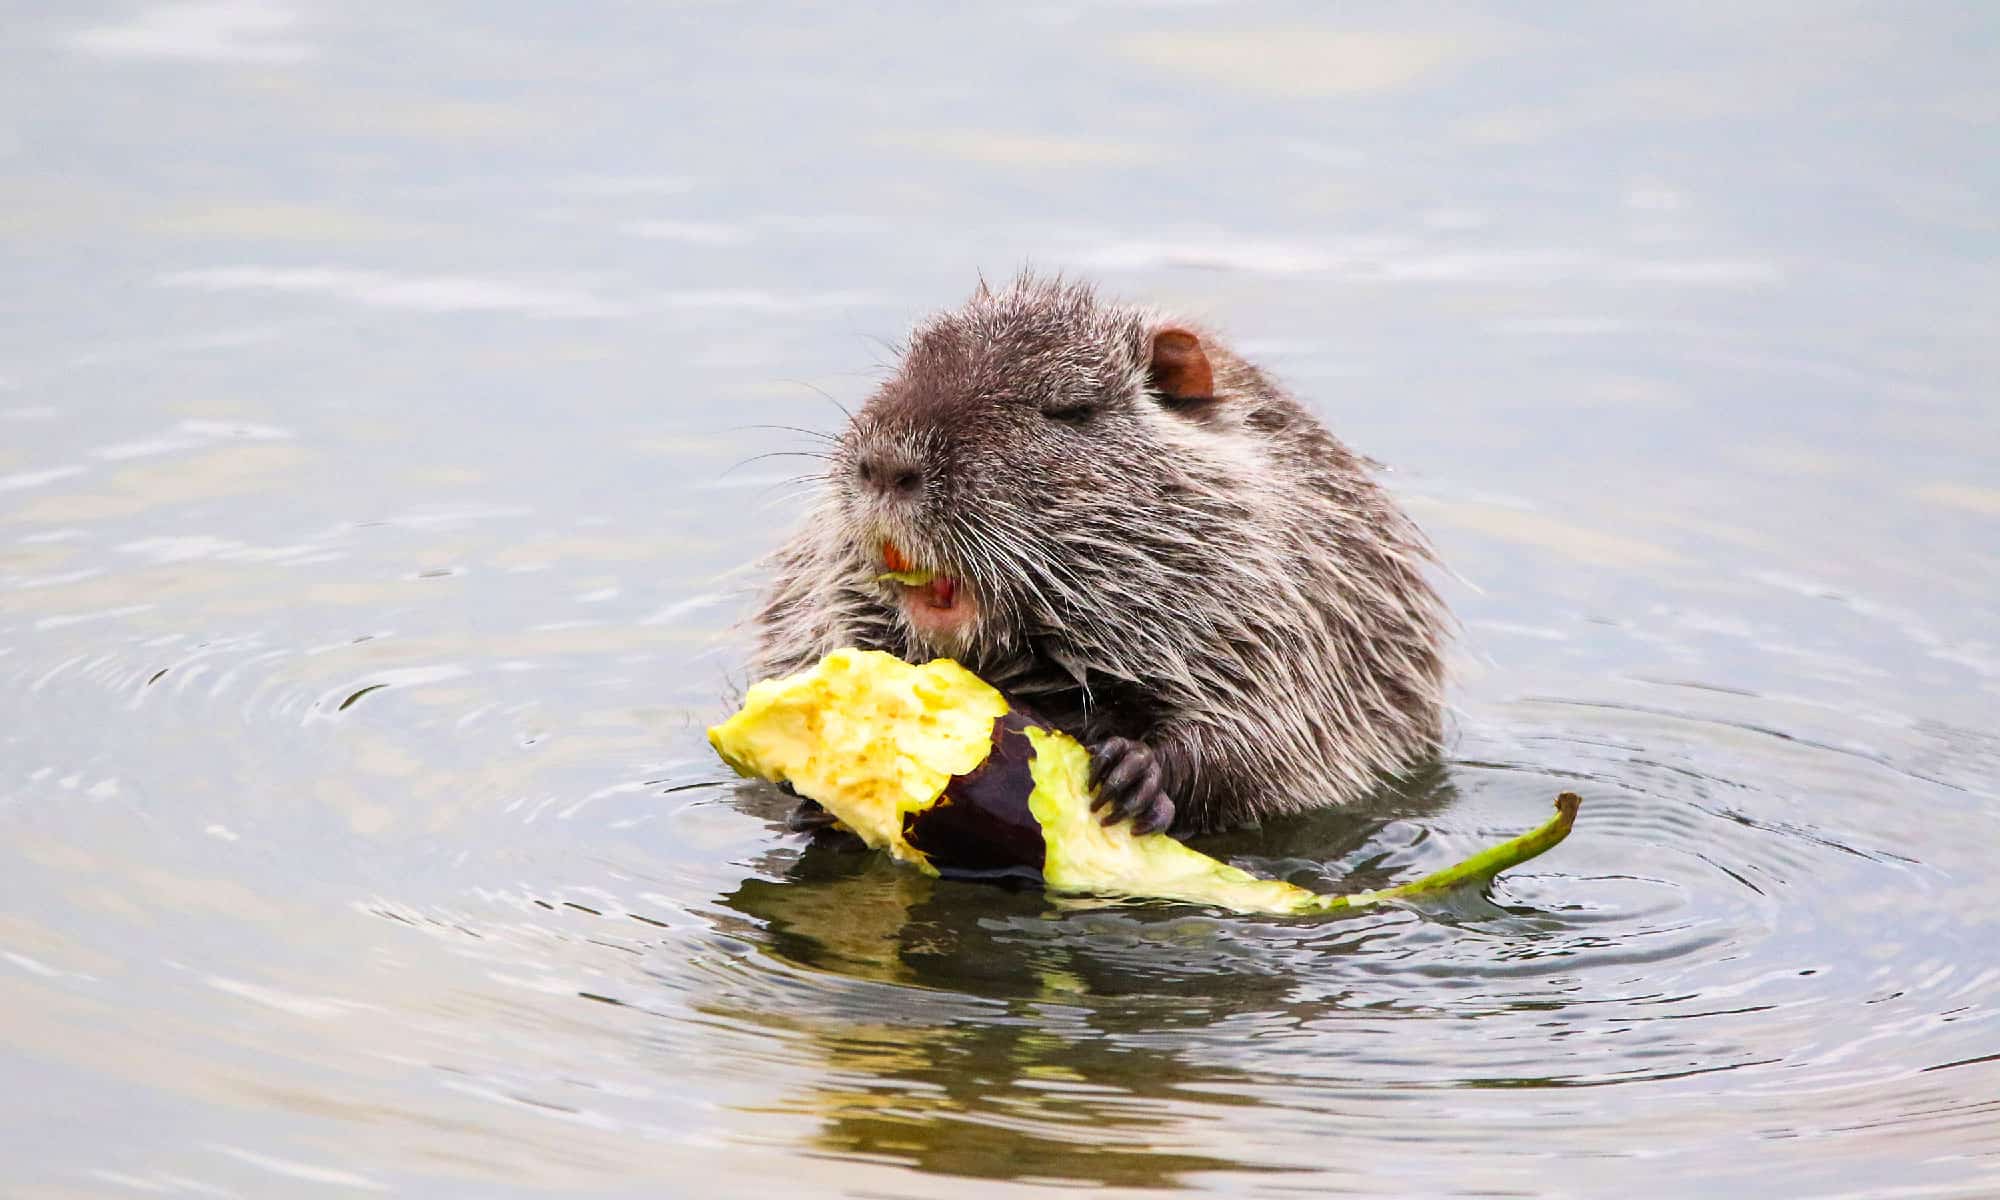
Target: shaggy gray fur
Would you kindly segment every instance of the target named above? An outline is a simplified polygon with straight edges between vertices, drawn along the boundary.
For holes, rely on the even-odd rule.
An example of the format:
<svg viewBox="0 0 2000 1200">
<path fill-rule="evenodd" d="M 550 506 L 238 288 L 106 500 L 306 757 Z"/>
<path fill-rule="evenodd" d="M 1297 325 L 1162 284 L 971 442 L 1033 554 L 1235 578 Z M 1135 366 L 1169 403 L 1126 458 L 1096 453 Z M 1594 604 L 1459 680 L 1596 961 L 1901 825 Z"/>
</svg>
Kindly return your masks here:
<svg viewBox="0 0 2000 1200">
<path fill-rule="evenodd" d="M 1444 608 L 1425 576 L 1432 557 L 1423 535 L 1371 478 L 1370 468 L 1271 380 L 1194 326 L 1139 308 L 1103 302 L 1085 285 L 1025 277 L 921 324 L 896 370 L 840 437 L 817 504 L 774 559 L 774 578 L 754 619 L 753 679 L 793 672 L 841 645 L 884 649 L 911 660 L 950 655 L 1088 745 L 1132 737 L 1154 751 L 1182 834 L 1353 800 L 1434 747 L 1440 729 Z M 963 579 L 975 595 L 981 618 L 963 642 L 930 644 L 905 624 L 890 584 L 876 582 L 886 538 L 918 565 Z M 1147 386 L 1153 334 L 1168 327 L 1196 331 L 1215 371 L 1213 402 L 1171 405 Z M 915 473 L 907 496 L 885 497 L 859 480 L 862 459 Z"/>
</svg>

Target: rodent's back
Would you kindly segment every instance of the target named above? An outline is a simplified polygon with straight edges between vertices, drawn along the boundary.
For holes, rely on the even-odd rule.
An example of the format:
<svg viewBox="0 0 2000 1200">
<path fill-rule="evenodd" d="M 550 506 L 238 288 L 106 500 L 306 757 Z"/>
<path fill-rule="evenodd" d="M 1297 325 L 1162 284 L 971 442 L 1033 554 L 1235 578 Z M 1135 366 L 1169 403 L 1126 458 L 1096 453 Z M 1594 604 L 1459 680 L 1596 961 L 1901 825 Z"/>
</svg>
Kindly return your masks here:
<svg viewBox="0 0 2000 1200">
<path fill-rule="evenodd" d="M 795 670 L 841 644 L 886 649 L 910 659 L 953 656 L 1087 743 L 1133 738 L 1155 754 L 1177 809 L 1176 830 L 1214 828 L 1352 799 L 1435 745 L 1442 704 L 1443 608 L 1425 575 L 1432 558 L 1423 537 L 1351 451 L 1269 378 L 1201 331 L 1144 309 L 1105 303 L 1081 285 L 1023 279 L 921 325 L 897 370 L 842 434 L 820 502 L 777 557 L 775 578 L 756 617 L 758 676 Z M 922 584 L 879 580 L 889 568 L 929 572 Z"/>
</svg>

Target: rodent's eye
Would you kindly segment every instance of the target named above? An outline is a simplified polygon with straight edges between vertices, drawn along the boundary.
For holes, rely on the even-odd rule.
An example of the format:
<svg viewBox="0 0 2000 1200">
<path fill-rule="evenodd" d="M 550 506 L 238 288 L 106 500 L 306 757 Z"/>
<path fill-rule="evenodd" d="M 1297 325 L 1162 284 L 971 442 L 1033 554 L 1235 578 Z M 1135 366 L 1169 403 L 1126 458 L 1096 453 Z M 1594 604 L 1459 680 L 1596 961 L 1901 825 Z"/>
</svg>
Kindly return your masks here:
<svg viewBox="0 0 2000 1200">
<path fill-rule="evenodd" d="M 1064 404 L 1045 406 L 1041 411 L 1046 418 L 1068 425 L 1081 425 L 1086 423 L 1096 414 L 1096 407 L 1088 403 L 1068 403 Z"/>
</svg>

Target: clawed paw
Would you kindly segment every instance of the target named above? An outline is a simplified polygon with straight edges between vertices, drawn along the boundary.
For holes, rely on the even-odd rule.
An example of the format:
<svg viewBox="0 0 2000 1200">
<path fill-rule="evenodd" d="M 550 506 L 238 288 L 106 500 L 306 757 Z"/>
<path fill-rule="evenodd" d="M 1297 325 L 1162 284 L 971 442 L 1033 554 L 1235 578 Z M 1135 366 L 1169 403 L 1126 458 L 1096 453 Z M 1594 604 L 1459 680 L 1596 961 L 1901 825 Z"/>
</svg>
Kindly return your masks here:
<svg viewBox="0 0 2000 1200">
<path fill-rule="evenodd" d="M 1102 823 L 1108 826 L 1129 818 L 1135 834 L 1163 833 L 1172 825 L 1176 807 L 1163 788 L 1159 759 L 1143 742 L 1123 738 L 1110 738 L 1091 747 L 1092 765 L 1090 781 L 1095 791 L 1091 809 L 1104 812 Z"/>
</svg>

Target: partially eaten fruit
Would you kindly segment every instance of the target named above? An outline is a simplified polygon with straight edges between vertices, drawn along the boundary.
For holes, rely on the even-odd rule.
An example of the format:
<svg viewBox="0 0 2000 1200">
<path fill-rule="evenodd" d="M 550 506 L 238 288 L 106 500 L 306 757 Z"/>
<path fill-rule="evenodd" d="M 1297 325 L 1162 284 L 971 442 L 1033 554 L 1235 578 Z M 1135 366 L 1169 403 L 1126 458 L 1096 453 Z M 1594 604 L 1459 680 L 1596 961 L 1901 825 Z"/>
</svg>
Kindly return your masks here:
<svg viewBox="0 0 2000 1200">
<path fill-rule="evenodd" d="M 737 773 L 784 783 L 819 803 L 869 844 L 937 876 L 1032 875 L 1054 892 L 1173 900 L 1250 913 L 1296 915 L 1359 907 L 1479 883 L 1544 852 L 1566 838 L 1581 801 L 1571 793 L 1557 798 L 1557 815 L 1536 830 L 1417 881 L 1381 891 L 1337 896 L 1318 894 L 1283 881 L 1262 879 L 1199 852 L 1164 834 L 1134 835 L 1128 822 L 1106 827 L 1090 812 L 1089 753 L 1073 739 L 1012 706 L 998 691 L 950 659 L 914 666 L 883 652 L 842 649 L 807 671 L 753 685 L 741 711 L 708 731 L 711 744 Z"/>
</svg>

